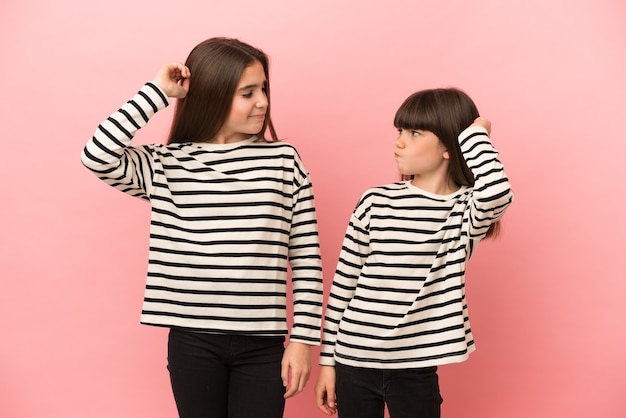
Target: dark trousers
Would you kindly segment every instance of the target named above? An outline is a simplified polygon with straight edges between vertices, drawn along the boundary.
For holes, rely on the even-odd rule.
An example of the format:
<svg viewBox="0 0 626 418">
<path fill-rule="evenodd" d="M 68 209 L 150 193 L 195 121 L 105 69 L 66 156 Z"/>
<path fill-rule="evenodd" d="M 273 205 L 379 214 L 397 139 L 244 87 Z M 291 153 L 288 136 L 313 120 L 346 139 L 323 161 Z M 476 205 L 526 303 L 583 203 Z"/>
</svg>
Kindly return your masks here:
<svg viewBox="0 0 626 418">
<path fill-rule="evenodd" d="M 168 345 L 168 367 L 174 396 L 179 414 L 181 418 L 282 418 L 285 402 L 283 396 L 285 392 L 281 378 L 281 362 L 284 350 L 284 337 L 260 337 L 236 335 L 221 335 L 190 332 L 171 328 Z"/>
<path fill-rule="evenodd" d="M 353 367 L 336 364 L 336 390 L 338 414 L 339 418 L 383 418 L 385 403 L 389 411 L 390 418 L 439 418 L 442 399 L 440 395 L 437 372 L 437 367 L 395 370 L 391 369 L 385 370 Z"/>
</svg>

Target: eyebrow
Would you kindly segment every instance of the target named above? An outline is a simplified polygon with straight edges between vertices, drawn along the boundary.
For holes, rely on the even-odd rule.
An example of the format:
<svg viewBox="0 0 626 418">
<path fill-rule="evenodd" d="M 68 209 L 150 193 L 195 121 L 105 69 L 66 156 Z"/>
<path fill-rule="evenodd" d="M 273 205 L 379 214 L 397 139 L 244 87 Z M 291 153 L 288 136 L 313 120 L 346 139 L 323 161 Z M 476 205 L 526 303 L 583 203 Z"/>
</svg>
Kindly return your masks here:
<svg viewBox="0 0 626 418">
<path fill-rule="evenodd" d="M 241 87 L 237 91 L 247 90 L 248 89 L 258 88 L 259 86 L 259 84 L 252 84 Z M 262 84 L 262 87 L 266 87 L 267 86 L 267 82 L 265 80 Z"/>
</svg>

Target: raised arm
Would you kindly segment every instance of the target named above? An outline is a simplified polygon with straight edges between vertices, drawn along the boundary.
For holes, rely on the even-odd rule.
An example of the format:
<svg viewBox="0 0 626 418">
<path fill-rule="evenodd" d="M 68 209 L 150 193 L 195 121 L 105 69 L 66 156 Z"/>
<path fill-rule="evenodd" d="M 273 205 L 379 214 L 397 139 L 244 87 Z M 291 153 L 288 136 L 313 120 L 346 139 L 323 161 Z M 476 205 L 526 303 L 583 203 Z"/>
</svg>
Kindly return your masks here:
<svg viewBox="0 0 626 418">
<path fill-rule="evenodd" d="M 503 166 L 498 158 L 498 153 L 491 143 L 489 136 L 491 129 L 491 122 L 486 118 L 478 117 L 471 126 L 462 132 L 459 137 L 459 143 L 463 156 L 474 176 L 475 182 L 473 190 L 470 212 L 470 237 L 475 238 L 482 238 L 487 232 L 491 224 L 499 220 L 512 201 L 513 195 L 508 179 Z"/>
<path fill-rule="evenodd" d="M 148 198 L 152 172 L 152 155 L 147 146 L 141 147 L 132 147 L 131 142 L 137 131 L 146 125 L 149 120 L 155 113 L 169 105 L 168 97 L 183 98 L 188 90 L 190 73 L 186 66 L 180 63 L 166 64 L 158 71 L 152 82 L 147 83 L 140 89 L 138 93 L 98 126 L 93 136 L 87 143 L 82 152 L 81 159 L 84 165 L 106 183 L 126 193 L 144 199 Z"/>
</svg>

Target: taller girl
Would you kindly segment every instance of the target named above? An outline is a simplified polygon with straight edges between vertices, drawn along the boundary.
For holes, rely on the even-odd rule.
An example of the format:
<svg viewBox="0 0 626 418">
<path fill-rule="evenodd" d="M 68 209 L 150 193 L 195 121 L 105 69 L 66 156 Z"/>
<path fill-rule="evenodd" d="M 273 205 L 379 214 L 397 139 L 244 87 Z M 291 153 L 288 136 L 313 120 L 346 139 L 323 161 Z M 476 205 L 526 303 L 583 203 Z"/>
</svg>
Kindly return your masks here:
<svg viewBox="0 0 626 418">
<path fill-rule="evenodd" d="M 169 327 L 168 364 L 174 396 L 181 417 L 282 417 L 285 399 L 303 390 L 310 373 L 310 346 L 318 344 L 322 302 L 322 275 L 314 200 L 310 177 L 293 145 L 276 141 L 270 117 L 268 58 L 262 51 L 235 39 L 213 38 L 196 45 L 185 62 L 166 65 L 135 96 L 100 125 L 82 153 L 82 163 L 112 187 L 151 203 L 150 244 L 147 278 L 141 323 Z M 167 145 L 131 146 L 132 137 L 156 112 L 166 107 L 172 97 L 178 100 Z M 291 270 L 294 305 L 293 327 L 288 331 L 286 317 L 288 266 Z M 274 141 L 263 139 L 268 127 Z M 289 335 L 289 344 L 284 348 L 285 335 Z"/>
<path fill-rule="evenodd" d="M 406 99 L 397 112 L 394 123 L 399 132 L 394 148 L 398 169 L 407 180 L 367 190 L 363 195 L 349 222 L 327 306 L 320 363 L 322 367 L 316 388 L 317 405 L 329 415 L 338 411 L 340 418 L 382 418 L 386 403 L 392 418 L 424 418 L 439 417 L 441 400 L 436 366 L 465 360 L 475 347 L 469 323 L 464 287 L 466 266 L 479 241 L 495 233 L 500 219 L 513 199 L 507 177 L 489 138 L 490 122 L 480 117 L 476 107 L 467 95 L 457 89 L 436 89 L 417 92 Z"/>
</svg>

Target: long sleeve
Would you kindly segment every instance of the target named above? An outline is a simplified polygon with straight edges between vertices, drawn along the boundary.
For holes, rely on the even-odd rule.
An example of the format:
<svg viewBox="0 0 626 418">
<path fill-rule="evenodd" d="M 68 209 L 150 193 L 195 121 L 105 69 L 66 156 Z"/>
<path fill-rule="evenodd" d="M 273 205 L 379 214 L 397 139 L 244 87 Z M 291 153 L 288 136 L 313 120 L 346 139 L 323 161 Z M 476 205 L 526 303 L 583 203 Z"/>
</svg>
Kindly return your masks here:
<svg viewBox="0 0 626 418">
<path fill-rule="evenodd" d="M 193 142 L 131 146 L 132 138 L 158 111 L 168 105 L 167 98 L 157 86 L 148 83 L 129 101 L 100 125 L 83 151 L 82 162 L 106 183 L 134 196 L 150 200 L 150 246 L 141 322 L 150 325 L 184 328 L 201 332 L 272 336 L 290 336 L 291 340 L 313 345 L 319 344 L 323 293 L 320 251 L 313 193 L 308 173 L 292 145 L 282 142 L 266 142 L 254 136 L 234 143 Z M 292 272 L 291 278 L 294 304 L 293 330 L 288 329 L 287 313 L 289 266 Z"/>
<path fill-rule="evenodd" d="M 320 365 L 335 366 L 334 353 L 339 324 L 344 312 L 355 293 L 359 276 L 369 253 L 369 232 L 367 227 L 369 210 L 363 210 L 368 204 L 369 199 L 366 193 L 352 215 L 345 235 L 327 305 L 322 338 L 322 347 L 320 355 Z"/>
<path fill-rule="evenodd" d="M 323 283 L 318 231 L 315 208 L 313 189 L 310 179 L 299 158 L 296 157 L 294 171 L 296 193 L 294 193 L 294 207 L 289 240 L 289 257 L 292 273 L 292 288 L 294 305 L 294 320 L 290 335 L 290 341 L 305 343 L 311 345 L 319 345 L 323 302 Z"/>
<path fill-rule="evenodd" d="M 482 239 L 493 222 L 498 221 L 513 198 L 505 172 L 484 128 L 471 127 L 458 136 L 462 154 L 475 176 L 475 187 L 463 186 L 450 195 L 437 195 L 418 188 L 408 182 L 400 182 L 368 189 L 355 211 L 347 230 L 326 310 L 320 364 L 333 367 L 336 362 L 354 367 L 399 368 L 425 367 L 463 361 L 475 350 L 465 295 L 465 270 L 473 242 Z"/>
<path fill-rule="evenodd" d="M 513 200 L 513 194 L 507 176 L 501 163 L 498 159 L 498 153 L 491 143 L 488 135 L 485 129 L 480 127 L 470 127 L 461 133 L 459 140 L 462 153 L 475 178 L 470 209 L 470 238 L 483 238 L 487 232 L 490 225 L 499 220 Z"/>
<path fill-rule="evenodd" d="M 104 182 L 124 192 L 139 198 L 147 199 L 151 183 L 152 169 L 152 156 L 147 147 L 132 147 L 131 142 L 136 132 L 147 124 L 149 120 L 155 113 L 168 105 L 167 97 L 157 86 L 151 83 L 146 83 L 135 96 L 98 126 L 93 136 L 87 143 L 83 150 L 81 157 L 82 163 Z"/>
</svg>

